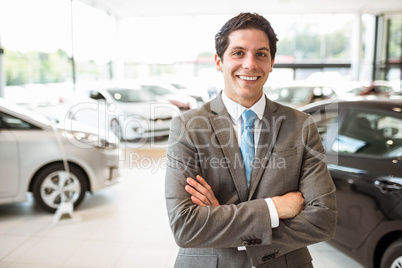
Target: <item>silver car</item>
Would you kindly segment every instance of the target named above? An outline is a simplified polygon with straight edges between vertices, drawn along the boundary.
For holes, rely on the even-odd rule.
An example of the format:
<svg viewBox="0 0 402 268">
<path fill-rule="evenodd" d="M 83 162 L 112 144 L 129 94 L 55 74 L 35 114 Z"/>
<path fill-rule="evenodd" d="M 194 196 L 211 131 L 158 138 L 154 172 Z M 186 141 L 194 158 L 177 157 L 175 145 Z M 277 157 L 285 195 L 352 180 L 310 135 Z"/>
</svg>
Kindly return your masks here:
<svg viewBox="0 0 402 268">
<path fill-rule="evenodd" d="M 113 135 L 103 136 L 95 130 L 78 128 L 78 124 L 70 124 L 68 120 L 58 127 L 46 118 L 4 100 L 0 98 L 0 205 L 27 200 L 27 192 L 32 192 L 36 202 L 45 210 L 49 212 L 55 212 L 59 205 L 66 201 L 71 201 L 76 208 L 83 200 L 87 191 L 93 192 L 118 182 L 119 172 L 119 152 L 118 143 Z"/>
<path fill-rule="evenodd" d="M 102 88 L 79 90 L 75 102 L 66 113 L 66 118 L 87 124 L 100 129 L 104 130 L 105 134 L 111 132 L 122 140 L 139 140 L 144 141 L 151 138 L 168 136 L 172 118 L 180 114 L 178 107 L 166 101 L 157 100 L 154 95 L 152 95 L 143 90 L 137 85 L 128 84 L 128 85 L 111 86 Z"/>
<path fill-rule="evenodd" d="M 176 106 L 183 112 L 187 111 L 191 109 L 194 109 L 198 107 L 197 100 L 193 97 L 183 91 L 178 90 L 171 84 L 156 80 L 144 80 L 139 82 L 141 89 L 153 95 L 160 100 L 165 100 L 172 104 Z"/>
</svg>

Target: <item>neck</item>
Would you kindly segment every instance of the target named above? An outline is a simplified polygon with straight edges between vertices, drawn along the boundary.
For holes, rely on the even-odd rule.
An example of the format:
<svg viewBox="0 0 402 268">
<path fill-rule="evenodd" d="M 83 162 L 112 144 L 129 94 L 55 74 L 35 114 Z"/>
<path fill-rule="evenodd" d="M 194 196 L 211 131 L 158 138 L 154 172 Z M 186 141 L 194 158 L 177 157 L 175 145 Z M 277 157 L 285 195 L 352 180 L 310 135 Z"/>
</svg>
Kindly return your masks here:
<svg viewBox="0 0 402 268">
<path fill-rule="evenodd" d="M 224 93 L 228 98 L 237 103 L 241 105 L 246 108 L 250 108 L 262 98 L 263 93 L 261 92 L 257 95 L 249 98 L 236 95 L 232 96 L 234 95 L 227 94 L 227 93 L 225 90 Z"/>
</svg>

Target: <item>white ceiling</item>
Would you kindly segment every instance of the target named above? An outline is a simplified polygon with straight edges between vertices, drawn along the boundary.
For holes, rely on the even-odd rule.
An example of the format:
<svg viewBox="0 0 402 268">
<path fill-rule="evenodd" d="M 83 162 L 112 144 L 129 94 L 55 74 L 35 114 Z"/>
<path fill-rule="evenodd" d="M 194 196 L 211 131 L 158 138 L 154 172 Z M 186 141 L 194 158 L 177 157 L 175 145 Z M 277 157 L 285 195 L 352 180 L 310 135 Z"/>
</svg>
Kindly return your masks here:
<svg viewBox="0 0 402 268">
<path fill-rule="evenodd" d="M 120 18 L 139 16 L 155 16 L 178 15 L 234 15 L 243 12 L 256 12 L 260 14 L 291 14 L 340 13 L 353 13 L 362 14 L 367 13 L 371 14 L 396 13 L 402 14 L 402 0 L 204 0 L 200 1 L 190 0 L 118 0 L 79 0 L 89 5 L 104 11 L 113 16 Z"/>
</svg>

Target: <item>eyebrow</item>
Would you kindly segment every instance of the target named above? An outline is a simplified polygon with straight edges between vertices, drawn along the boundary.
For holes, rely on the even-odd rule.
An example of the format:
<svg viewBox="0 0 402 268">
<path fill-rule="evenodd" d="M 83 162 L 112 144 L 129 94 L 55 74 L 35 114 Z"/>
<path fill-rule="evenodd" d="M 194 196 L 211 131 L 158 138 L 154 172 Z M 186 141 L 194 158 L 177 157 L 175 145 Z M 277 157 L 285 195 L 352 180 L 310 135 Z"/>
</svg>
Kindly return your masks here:
<svg viewBox="0 0 402 268">
<path fill-rule="evenodd" d="M 260 47 L 262 48 L 258 48 L 257 51 L 268 51 L 269 53 L 270 49 L 267 47 Z M 243 47 L 239 46 L 236 46 L 230 49 L 231 50 L 236 50 L 238 49 L 243 50 L 247 50 Z"/>
<path fill-rule="evenodd" d="M 257 51 L 265 51 L 270 52 L 270 48 L 264 47 L 257 49 Z"/>
</svg>

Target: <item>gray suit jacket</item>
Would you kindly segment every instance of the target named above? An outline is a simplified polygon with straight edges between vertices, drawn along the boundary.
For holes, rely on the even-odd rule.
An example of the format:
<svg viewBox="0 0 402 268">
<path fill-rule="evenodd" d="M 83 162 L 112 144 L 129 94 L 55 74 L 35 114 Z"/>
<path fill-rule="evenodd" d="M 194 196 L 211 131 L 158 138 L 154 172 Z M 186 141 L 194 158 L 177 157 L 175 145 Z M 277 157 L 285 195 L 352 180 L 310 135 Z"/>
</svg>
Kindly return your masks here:
<svg viewBox="0 0 402 268">
<path fill-rule="evenodd" d="M 165 185 L 166 204 L 171 228 L 175 239 L 180 248 L 175 267 L 282 267 L 311 267 L 311 257 L 306 246 L 329 239 L 334 235 L 337 215 L 335 195 L 335 188 L 326 166 L 323 146 L 315 125 L 310 116 L 267 99 L 262 128 L 258 145 L 251 181 L 248 189 L 242 158 L 231 119 L 220 96 L 198 109 L 187 112 L 172 121 L 167 155 L 168 161 Z M 278 228 L 272 229 L 268 207 L 264 198 L 282 195 L 292 191 L 301 191 L 305 199 L 305 209 L 297 216 L 288 220 L 281 220 Z M 187 176 L 194 178 L 199 174 L 208 182 L 221 205 L 217 207 L 202 207 L 194 205 L 185 189 Z M 246 246 L 247 251 L 238 251 L 238 246 Z"/>
</svg>

